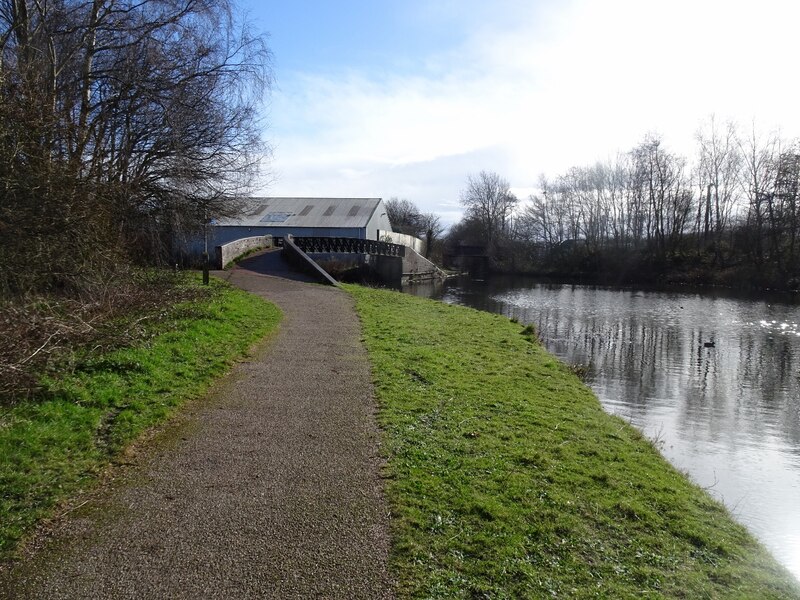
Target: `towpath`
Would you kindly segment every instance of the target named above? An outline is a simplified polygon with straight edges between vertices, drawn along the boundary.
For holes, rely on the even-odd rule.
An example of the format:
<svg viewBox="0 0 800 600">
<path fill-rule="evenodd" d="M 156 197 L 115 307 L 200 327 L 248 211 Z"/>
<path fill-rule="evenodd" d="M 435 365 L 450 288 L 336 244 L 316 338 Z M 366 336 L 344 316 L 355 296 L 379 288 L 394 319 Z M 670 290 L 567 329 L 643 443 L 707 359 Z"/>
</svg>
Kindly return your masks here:
<svg viewBox="0 0 800 600">
<path fill-rule="evenodd" d="M 388 516 L 382 493 L 377 429 L 368 360 L 360 338 L 360 327 L 350 297 L 339 290 L 260 274 L 265 258 L 253 257 L 222 277 L 277 304 L 285 314 L 278 333 L 254 359 L 237 367 L 205 402 L 154 445 L 157 451 L 122 482 L 66 519 L 50 544 L 0 582 L 0 594 L 18 598 L 383 598 L 392 597 L 388 565 Z"/>
</svg>

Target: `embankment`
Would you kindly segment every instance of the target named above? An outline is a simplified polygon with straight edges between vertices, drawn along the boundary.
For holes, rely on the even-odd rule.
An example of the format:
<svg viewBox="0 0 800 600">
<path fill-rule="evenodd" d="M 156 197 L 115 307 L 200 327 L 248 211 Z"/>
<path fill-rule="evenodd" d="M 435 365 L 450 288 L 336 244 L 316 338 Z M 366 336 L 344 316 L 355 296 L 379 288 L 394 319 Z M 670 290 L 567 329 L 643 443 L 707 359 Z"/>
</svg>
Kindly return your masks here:
<svg viewBox="0 0 800 600">
<path fill-rule="evenodd" d="M 402 597 L 472 598 L 476 597 L 721 598 L 800 598 L 800 586 L 721 505 L 668 464 L 653 444 L 627 423 L 604 412 L 595 395 L 518 324 L 499 316 L 381 290 L 346 286 L 357 302 L 372 363 L 385 439 L 387 492 L 393 516 L 392 563 Z"/>
</svg>

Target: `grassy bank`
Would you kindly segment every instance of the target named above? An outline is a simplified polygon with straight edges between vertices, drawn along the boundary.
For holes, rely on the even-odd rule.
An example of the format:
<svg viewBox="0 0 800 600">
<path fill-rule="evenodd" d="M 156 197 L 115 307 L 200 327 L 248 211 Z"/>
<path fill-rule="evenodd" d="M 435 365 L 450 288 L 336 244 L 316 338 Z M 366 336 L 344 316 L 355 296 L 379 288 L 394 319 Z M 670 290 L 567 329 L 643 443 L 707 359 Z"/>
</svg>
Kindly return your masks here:
<svg viewBox="0 0 800 600">
<path fill-rule="evenodd" d="M 197 300 L 164 308 L 161 313 L 140 323 L 146 330 L 135 346 L 102 353 L 77 351 L 64 366 L 64 375 L 45 380 L 45 388 L 35 397 L 0 407 L 0 560 L 11 558 L 20 540 L 38 520 L 50 514 L 60 501 L 91 485 L 96 477 L 126 446 L 146 429 L 165 420 L 177 406 L 205 393 L 216 378 L 228 369 L 233 360 L 244 355 L 253 343 L 275 328 L 280 317 L 277 307 L 213 279 L 211 292 Z"/>
<path fill-rule="evenodd" d="M 392 563 L 403 597 L 458 598 L 594 598 L 800 598 L 798 584 L 717 502 L 670 466 L 639 432 L 621 420 L 605 413 L 593 393 L 535 341 L 529 330 L 502 317 L 386 291 L 347 286 L 357 301 L 374 370 L 387 461 L 387 491 L 393 515 Z"/>
</svg>

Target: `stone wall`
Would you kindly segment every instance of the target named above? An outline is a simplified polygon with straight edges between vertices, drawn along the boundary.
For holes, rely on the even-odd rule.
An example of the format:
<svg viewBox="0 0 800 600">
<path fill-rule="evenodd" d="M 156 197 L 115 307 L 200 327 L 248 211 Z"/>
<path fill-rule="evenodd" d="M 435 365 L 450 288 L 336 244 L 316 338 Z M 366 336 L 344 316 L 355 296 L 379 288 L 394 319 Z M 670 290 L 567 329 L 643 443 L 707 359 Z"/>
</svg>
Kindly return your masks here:
<svg viewBox="0 0 800 600">
<path fill-rule="evenodd" d="M 404 279 L 414 279 L 419 280 L 444 278 L 444 273 L 432 262 L 427 259 L 411 248 L 407 248 L 406 253 L 402 261 L 402 270 Z"/>
<path fill-rule="evenodd" d="M 230 262 L 248 252 L 259 249 L 272 247 L 274 238 L 270 235 L 242 238 L 220 246 L 215 246 L 215 267 L 218 269 L 224 269 Z"/>
<path fill-rule="evenodd" d="M 391 231 L 379 230 L 379 241 L 382 241 L 406 246 L 413 249 L 420 254 L 424 254 L 425 250 L 425 242 L 422 240 L 413 236 L 394 232 Z"/>
</svg>

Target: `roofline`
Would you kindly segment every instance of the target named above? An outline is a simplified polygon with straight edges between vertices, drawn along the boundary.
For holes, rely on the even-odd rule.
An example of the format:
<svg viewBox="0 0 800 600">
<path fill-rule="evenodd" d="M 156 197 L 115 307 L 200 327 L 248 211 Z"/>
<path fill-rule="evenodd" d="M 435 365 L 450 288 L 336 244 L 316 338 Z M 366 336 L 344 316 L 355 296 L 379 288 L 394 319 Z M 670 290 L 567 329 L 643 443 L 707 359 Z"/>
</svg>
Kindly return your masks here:
<svg viewBox="0 0 800 600">
<path fill-rule="evenodd" d="M 382 198 L 377 198 L 378 202 L 373 209 L 367 220 L 367 225 L 371 221 L 378 207 L 382 201 Z M 387 216 L 387 221 L 388 219 L 388 214 Z"/>
<path fill-rule="evenodd" d="M 219 227 L 310 227 L 314 228 L 325 227 L 343 227 L 366 228 L 376 217 L 376 210 L 383 203 L 381 197 L 330 197 L 322 196 L 316 197 L 268 196 L 241 197 L 241 206 L 235 215 L 220 219 L 215 225 Z M 271 218 L 271 210 L 275 218 L 280 214 L 281 219 Z M 300 210 L 304 204 L 309 205 Z M 350 212 L 346 213 L 349 205 Z"/>
<path fill-rule="evenodd" d="M 242 200 L 259 200 L 276 199 L 299 200 L 373 200 L 382 201 L 382 197 L 360 196 L 350 197 L 352 196 L 339 196 L 335 197 L 327 196 L 246 196 L 238 198 Z"/>
</svg>

